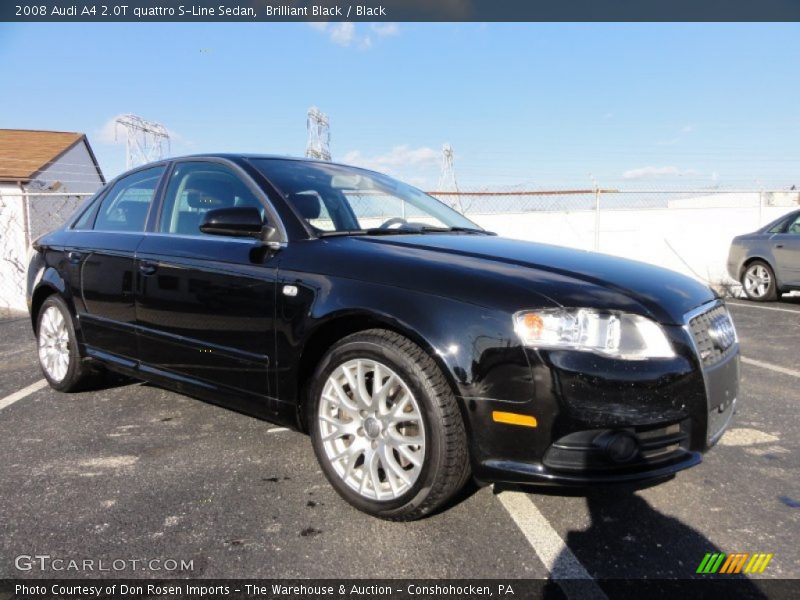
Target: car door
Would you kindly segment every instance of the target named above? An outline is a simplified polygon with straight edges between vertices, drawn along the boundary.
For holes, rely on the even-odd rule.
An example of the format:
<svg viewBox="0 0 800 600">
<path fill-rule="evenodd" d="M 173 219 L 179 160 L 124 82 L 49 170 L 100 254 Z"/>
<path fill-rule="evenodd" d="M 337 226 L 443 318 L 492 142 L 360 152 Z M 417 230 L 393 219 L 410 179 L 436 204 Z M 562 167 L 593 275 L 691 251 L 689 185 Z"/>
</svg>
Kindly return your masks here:
<svg viewBox="0 0 800 600">
<path fill-rule="evenodd" d="M 258 396 L 270 396 L 270 373 L 274 365 L 274 327 L 278 255 L 254 239 L 203 234 L 199 228 L 203 215 L 210 209 L 239 206 L 254 206 L 267 215 L 267 201 L 253 183 L 231 165 L 220 162 L 194 160 L 177 162 L 168 177 L 158 220 L 137 251 L 137 288 L 136 315 L 139 328 L 139 352 L 143 368 L 204 387 L 224 388 Z M 265 220 L 276 219 L 271 213 Z"/>
<path fill-rule="evenodd" d="M 117 180 L 104 195 L 91 217 L 91 223 L 83 223 L 88 228 L 74 234 L 74 243 L 66 254 L 72 270 L 78 273 L 81 301 L 76 303 L 84 341 L 89 354 L 101 354 L 109 358 L 121 360 L 131 366 L 138 360 L 135 327 L 134 280 L 134 254 L 144 236 L 145 224 L 161 178 L 165 170 L 164 164 L 136 171 Z"/>
<path fill-rule="evenodd" d="M 800 213 L 795 218 L 789 221 L 783 232 L 775 234 L 771 239 L 776 263 L 778 281 L 786 285 L 800 286 Z"/>
</svg>

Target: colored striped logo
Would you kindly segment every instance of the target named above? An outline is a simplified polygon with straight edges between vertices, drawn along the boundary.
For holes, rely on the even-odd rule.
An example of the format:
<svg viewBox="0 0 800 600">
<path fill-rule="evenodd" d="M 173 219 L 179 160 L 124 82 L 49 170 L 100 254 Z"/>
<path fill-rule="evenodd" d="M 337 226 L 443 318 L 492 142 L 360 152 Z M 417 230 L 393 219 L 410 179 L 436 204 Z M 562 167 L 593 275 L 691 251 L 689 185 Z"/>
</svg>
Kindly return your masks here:
<svg viewBox="0 0 800 600">
<path fill-rule="evenodd" d="M 773 557 L 773 553 L 733 553 L 729 554 L 721 553 L 706 553 L 696 571 L 699 574 L 728 574 L 751 573 L 763 573 L 769 563 Z"/>
</svg>

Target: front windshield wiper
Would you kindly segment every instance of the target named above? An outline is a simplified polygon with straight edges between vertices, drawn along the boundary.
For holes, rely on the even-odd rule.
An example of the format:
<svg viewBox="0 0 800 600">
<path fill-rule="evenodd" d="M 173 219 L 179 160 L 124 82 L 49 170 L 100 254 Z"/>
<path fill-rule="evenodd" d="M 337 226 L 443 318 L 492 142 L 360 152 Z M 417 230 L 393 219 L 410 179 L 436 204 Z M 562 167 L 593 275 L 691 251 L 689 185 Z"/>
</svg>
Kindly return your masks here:
<svg viewBox="0 0 800 600">
<path fill-rule="evenodd" d="M 453 232 L 460 233 L 479 234 L 495 236 L 496 233 L 480 229 L 474 228 L 456 226 L 452 227 L 444 227 L 425 226 L 414 228 L 373 228 L 353 230 L 348 230 L 326 231 L 317 233 L 317 237 L 354 236 L 365 235 L 372 236 L 395 235 L 408 235 L 432 233 L 448 233 Z"/>
<path fill-rule="evenodd" d="M 425 233 L 436 233 L 453 232 L 468 233 L 472 234 L 497 235 L 496 233 L 482 229 L 458 226 L 448 227 L 441 227 L 425 226 L 420 229 L 420 232 Z"/>
<path fill-rule="evenodd" d="M 396 229 L 374 228 L 369 228 L 367 229 L 331 231 L 326 231 L 317 233 L 318 237 L 351 236 L 368 235 L 372 236 L 385 235 L 419 234 L 420 230 L 416 229 Z"/>
</svg>

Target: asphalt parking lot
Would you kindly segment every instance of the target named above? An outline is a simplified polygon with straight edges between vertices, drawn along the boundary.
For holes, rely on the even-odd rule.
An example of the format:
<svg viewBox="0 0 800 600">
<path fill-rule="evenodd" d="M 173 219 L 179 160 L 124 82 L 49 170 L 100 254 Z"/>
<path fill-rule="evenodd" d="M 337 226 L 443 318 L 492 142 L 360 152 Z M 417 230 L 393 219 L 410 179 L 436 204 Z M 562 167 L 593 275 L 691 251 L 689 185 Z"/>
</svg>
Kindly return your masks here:
<svg viewBox="0 0 800 600">
<path fill-rule="evenodd" d="M 766 552 L 775 554 L 765 572 L 752 578 L 800 578 L 800 430 L 796 413 L 800 404 L 800 297 L 765 305 L 736 301 L 729 303 L 741 338 L 743 379 L 740 408 L 733 427 L 700 465 L 659 486 L 636 490 L 619 486 L 571 496 L 489 488 L 471 490 L 448 510 L 414 523 L 387 523 L 361 514 L 340 499 L 323 479 L 306 436 L 153 386 L 130 382 L 69 396 L 44 388 L 16 393 L 41 380 L 28 318 L 0 321 L 0 399 L 0 531 L 0 578 L 63 576 L 84 576 L 88 573 L 17 571 L 14 557 L 41 553 L 63 558 L 192 560 L 191 572 L 126 571 L 94 575 L 133 577 L 290 577 L 539 578 L 556 577 L 627 578 L 692 577 L 705 552 Z"/>
</svg>

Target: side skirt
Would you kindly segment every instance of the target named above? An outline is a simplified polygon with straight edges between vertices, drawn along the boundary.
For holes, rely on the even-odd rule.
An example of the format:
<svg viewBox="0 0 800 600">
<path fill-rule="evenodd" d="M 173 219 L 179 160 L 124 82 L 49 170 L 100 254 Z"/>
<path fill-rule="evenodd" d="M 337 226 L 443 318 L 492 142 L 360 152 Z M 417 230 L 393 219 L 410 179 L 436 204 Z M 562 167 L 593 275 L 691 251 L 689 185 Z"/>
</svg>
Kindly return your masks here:
<svg viewBox="0 0 800 600">
<path fill-rule="evenodd" d="M 220 387 L 180 375 L 96 349 L 88 345 L 83 348 L 85 357 L 115 372 L 137 379 L 226 408 L 299 431 L 295 404 L 269 397 L 246 394 L 241 391 Z"/>
</svg>

